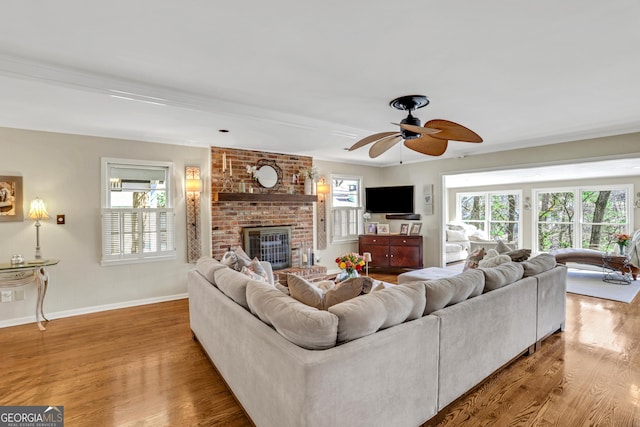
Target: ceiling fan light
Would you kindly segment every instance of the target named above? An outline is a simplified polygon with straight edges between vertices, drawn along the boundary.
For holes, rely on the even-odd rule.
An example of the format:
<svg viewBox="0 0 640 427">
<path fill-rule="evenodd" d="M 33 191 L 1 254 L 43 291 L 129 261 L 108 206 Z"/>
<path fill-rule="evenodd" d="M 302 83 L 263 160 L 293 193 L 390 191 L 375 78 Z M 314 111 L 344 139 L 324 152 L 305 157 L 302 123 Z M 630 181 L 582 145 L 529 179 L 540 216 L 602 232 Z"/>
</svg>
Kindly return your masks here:
<svg viewBox="0 0 640 427">
<path fill-rule="evenodd" d="M 410 114 L 399 123 L 403 124 L 407 124 L 417 126 L 421 125 L 420 119 L 411 115 L 411 112 L 408 113 Z M 414 132 L 401 128 L 401 135 L 405 140 L 409 140 L 417 138 L 421 136 L 419 133 Z"/>
</svg>

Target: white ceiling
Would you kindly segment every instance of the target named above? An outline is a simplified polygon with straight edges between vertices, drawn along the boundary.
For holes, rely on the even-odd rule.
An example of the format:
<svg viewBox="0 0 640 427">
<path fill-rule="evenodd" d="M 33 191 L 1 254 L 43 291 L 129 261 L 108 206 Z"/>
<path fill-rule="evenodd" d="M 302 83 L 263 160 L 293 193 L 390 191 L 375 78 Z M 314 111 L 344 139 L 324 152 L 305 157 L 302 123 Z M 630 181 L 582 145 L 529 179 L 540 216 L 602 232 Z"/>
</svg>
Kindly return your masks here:
<svg viewBox="0 0 640 427">
<path fill-rule="evenodd" d="M 375 160 L 369 160 L 366 147 L 347 154 L 343 149 L 371 133 L 396 130 L 392 124 L 406 115 L 389 107 L 387 102 L 400 95 L 426 94 L 432 103 L 415 114 L 424 121 L 438 117 L 461 123 L 483 136 L 484 144 L 451 142 L 445 158 L 640 131 L 640 55 L 640 1 L 626 0 L 466 1 L 409 0 L 400 2 L 361 0 L 310 2 L 286 0 L 230 2 L 157 0 L 153 1 L 20 0 L 0 5 L 0 126 L 201 146 L 224 146 L 307 155 L 320 159 L 377 165 L 423 160 L 429 158 L 398 146 Z"/>
</svg>

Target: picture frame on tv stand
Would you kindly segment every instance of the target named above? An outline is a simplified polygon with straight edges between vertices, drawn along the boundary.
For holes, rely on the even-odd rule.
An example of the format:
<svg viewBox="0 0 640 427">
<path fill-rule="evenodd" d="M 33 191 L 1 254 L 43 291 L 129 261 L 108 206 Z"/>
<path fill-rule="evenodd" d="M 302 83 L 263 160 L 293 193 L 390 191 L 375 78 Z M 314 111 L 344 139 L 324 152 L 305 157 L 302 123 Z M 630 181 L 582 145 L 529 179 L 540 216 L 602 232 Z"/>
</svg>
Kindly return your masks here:
<svg viewBox="0 0 640 427">
<path fill-rule="evenodd" d="M 422 224 L 421 222 L 415 222 L 411 224 L 410 233 L 410 235 L 420 235 Z"/>
<path fill-rule="evenodd" d="M 377 234 L 377 228 L 378 222 L 368 222 L 367 221 L 365 231 L 366 229 L 366 234 Z"/>
<path fill-rule="evenodd" d="M 377 227 L 377 233 L 379 234 L 386 235 L 390 234 L 389 224 L 378 224 Z"/>
</svg>

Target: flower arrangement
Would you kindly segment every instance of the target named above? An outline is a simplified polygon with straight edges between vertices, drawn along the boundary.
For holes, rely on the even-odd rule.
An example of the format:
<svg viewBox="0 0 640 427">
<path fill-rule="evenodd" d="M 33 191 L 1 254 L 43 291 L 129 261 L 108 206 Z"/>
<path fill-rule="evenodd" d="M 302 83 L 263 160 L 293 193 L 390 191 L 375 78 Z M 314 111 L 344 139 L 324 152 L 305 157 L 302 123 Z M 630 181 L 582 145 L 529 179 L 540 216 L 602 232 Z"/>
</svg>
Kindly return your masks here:
<svg viewBox="0 0 640 427">
<path fill-rule="evenodd" d="M 251 176 L 252 179 L 257 180 L 258 170 L 256 166 L 251 166 L 247 165 L 246 168 L 247 173 Z"/>
<path fill-rule="evenodd" d="M 617 233 L 613 234 L 613 236 L 614 240 L 615 238 L 617 244 L 622 247 L 626 246 L 628 245 L 630 240 L 631 240 L 631 236 L 629 234 L 623 233 Z"/>
<path fill-rule="evenodd" d="M 615 239 L 616 243 L 619 247 L 619 251 L 621 255 L 625 253 L 625 249 L 631 239 L 631 235 L 624 233 L 615 233 L 614 232 L 613 237 Z"/>
<path fill-rule="evenodd" d="M 350 275 L 356 272 L 360 272 L 365 265 L 365 261 L 361 255 L 357 253 L 349 253 L 337 257 L 335 261 L 340 269 L 344 270 Z"/>
<path fill-rule="evenodd" d="M 318 173 L 316 168 L 311 167 L 309 168 L 302 168 L 299 170 L 299 174 L 307 179 L 309 179 L 315 181 L 318 177 Z"/>
</svg>

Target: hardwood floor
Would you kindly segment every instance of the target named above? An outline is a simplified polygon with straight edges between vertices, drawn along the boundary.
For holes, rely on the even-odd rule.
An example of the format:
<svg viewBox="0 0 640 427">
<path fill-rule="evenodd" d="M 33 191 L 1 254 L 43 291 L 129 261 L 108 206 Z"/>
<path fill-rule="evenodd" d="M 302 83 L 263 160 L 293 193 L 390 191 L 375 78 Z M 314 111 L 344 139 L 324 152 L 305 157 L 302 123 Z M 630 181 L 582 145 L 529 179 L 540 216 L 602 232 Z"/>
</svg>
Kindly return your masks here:
<svg viewBox="0 0 640 427">
<path fill-rule="evenodd" d="M 3 372 L 0 387 L 0 405 L 64 405 L 66 426 L 247 426 L 251 425 L 190 332 L 187 300 L 175 301 L 55 320 L 48 323 L 46 332 L 40 332 L 34 324 L 0 329 L 0 366 Z M 640 426 L 640 297 L 628 304 L 568 294 L 566 331 L 544 341 L 542 348 L 531 356 L 524 356 L 491 377 L 477 388 L 449 406 L 436 420 L 438 426 Z M 394 275 L 376 275 L 380 279 L 394 283 Z"/>
</svg>

